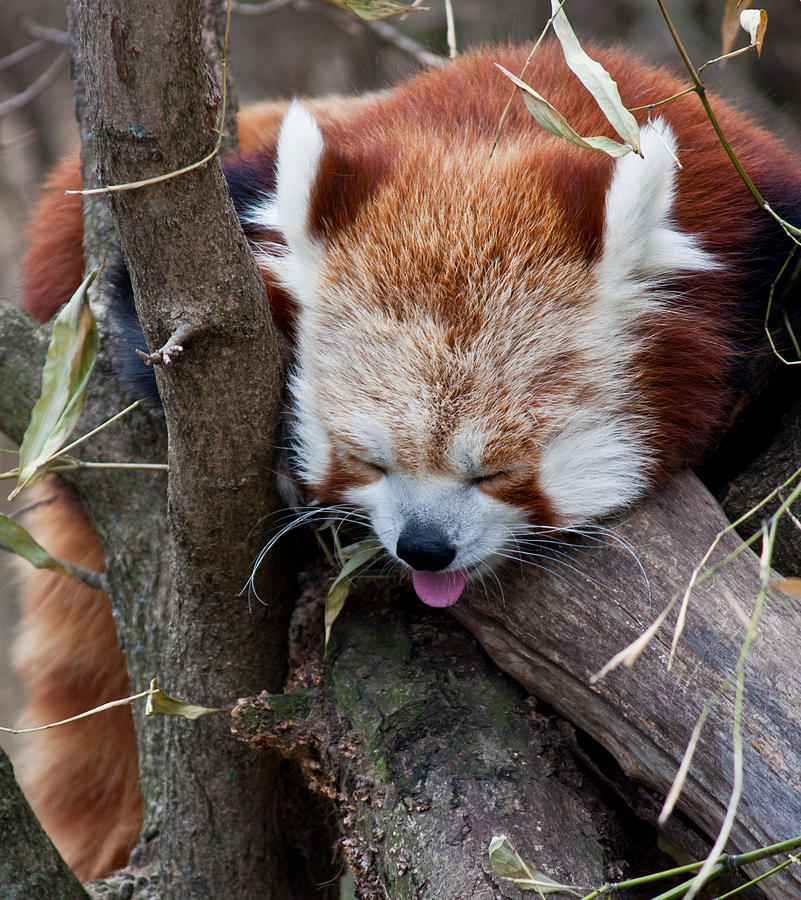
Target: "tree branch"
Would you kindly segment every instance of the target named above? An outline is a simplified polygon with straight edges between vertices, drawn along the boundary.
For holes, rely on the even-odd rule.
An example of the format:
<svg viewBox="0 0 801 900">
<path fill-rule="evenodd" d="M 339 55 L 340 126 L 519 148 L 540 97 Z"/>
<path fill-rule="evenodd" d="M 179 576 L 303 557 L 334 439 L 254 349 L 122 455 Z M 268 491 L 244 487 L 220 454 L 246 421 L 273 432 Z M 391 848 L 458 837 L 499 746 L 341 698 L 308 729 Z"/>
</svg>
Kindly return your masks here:
<svg viewBox="0 0 801 900">
<path fill-rule="evenodd" d="M 570 732 L 536 711 L 536 703 L 492 665 L 472 638 L 446 618 L 407 604 L 397 587 L 373 589 L 366 581 L 335 626 L 324 667 L 308 650 L 292 693 L 243 699 L 233 713 L 235 734 L 255 748 L 277 747 L 289 758 L 300 759 L 311 783 L 337 803 L 344 852 L 355 875 L 358 896 L 367 900 L 400 897 L 432 898 L 517 897 L 519 892 L 491 872 L 487 851 L 492 835 L 506 833 L 519 848 L 537 848 L 536 864 L 554 878 L 580 884 L 601 884 L 606 878 L 604 861 L 620 849 L 607 847 L 597 822 L 605 820 L 607 838 L 615 816 L 604 807 L 592 782 L 576 773 Z"/>
<path fill-rule="evenodd" d="M 612 657 L 635 638 L 655 619 L 670 599 L 683 591 L 704 551 L 728 522 L 713 499 L 692 473 L 683 473 L 616 526 L 615 531 L 637 554 L 650 583 L 649 591 L 640 568 L 623 546 L 588 546 L 573 557 L 574 573 L 553 562 L 554 574 L 509 571 L 503 590 L 513 603 L 475 593 L 453 607 L 454 614 L 473 631 L 498 665 L 605 746 L 629 776 L 664 794 L 668 791 L 693 728 L 707 702 L 712 704 L 678 806 L 710 835 L 718 834 L 732 787 L 734 697 L 729 683 L 746 634 L 739 610 L 751 615 L 760 584 L 760 564 L 751 551 L 743 552 L 693 590 L 687 622 L 672 671 L 666 669 L 672 628 L 663 625 L 632 669 L 618 668 L 594 685 L 589 679 Z M 741 852 L 795 835 L 801 818 L 801 795 L 796 774 L 801 770 L 801 676 L 797 664 L 797 618 L 773 597 L 762 613 L 755 643 L 749 654 L 742 721 L 746 783 L 730 841 Z M 798 897 L 801 871 L 790 866 L 760 886 L 770 898 Z M 737 535 L 729 534 L 720 542 L 720 559 L 742 547 Z"/>
<path fill-rule="evenodd" d="M 3 861 L 0 867 L 0 897 L 57 897 L 61 900 L 86 900 L 88 896 L 77 879 L 57 852 L 34 815 L 16 783 L 11 765 L 4 752 L 0 749 L 0 843 Z"/>
</svg>

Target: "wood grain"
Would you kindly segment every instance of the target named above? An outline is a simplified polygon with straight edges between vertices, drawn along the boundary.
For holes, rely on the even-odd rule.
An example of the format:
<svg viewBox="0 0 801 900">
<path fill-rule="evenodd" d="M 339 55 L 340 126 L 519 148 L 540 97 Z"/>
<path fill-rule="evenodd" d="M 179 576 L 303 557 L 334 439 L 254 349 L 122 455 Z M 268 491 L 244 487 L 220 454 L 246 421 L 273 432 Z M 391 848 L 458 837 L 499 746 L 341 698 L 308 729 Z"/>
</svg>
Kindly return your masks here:
<svg viewBox="0 0 801 900">
<path fill-rule="evenodd" d="M 735 600 L 750 617 L 759 589 L 759 560 L 748 550 L 694 590 L 685 629 L 671 672 L 666 669 L 675 614 L 667 622 L 632 669 L 619 668 L 594 685 L 589 679 L 613 656 L 635 638 L 654 620 L 675 593 L 682 591 L 705 550 L 728 523 L 718 505 L 694 475 L 683 472 L 646 503 L 614 526 L 614 531 L 634 547 L 650 583 L 650 596 L 640 568 L 622 547 L 594 547 L 590 540 L 571 557 L 571 564 L 589 574 L 585 576 L 552 561 L 553 575 L 534 568 L 509 568 L 503 580 L 503 596 L 476 590 L 453 608 L 457 618 L 469 627 L 499 666 L 603 744 L 631 777 L 664 794 L 669 789 L 694 725 L 707 701 L 713 703 L 678 806 L 712 836 L 717 835 L 732 788 L 734 684 L 726 682 L 736 663 L 746 630 L 733 608 Z M 745 777 L 742 798 L 727 850 L 743 851 L 790 837 L 801 831 L 801 674 L 799 670 L 798 618 L 777 600 L 769 599 L 760 619 L 757 638 L 748 654 L 742 727 Z M 801 896 L 801 870 L 793 865 L 761 885 L 768 897 L 789 899 Z M 736 535 L 727 535 L 712 561 L 720 559 L 740 544 Z"/>
</svg>

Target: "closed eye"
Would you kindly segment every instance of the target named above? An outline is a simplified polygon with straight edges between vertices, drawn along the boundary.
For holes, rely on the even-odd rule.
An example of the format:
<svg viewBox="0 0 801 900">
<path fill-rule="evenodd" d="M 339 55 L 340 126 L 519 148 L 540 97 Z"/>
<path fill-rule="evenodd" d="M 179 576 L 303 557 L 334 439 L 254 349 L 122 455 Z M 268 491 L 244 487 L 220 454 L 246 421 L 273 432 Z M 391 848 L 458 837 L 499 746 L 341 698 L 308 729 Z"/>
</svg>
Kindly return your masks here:
<svg viewBox="0 0 801 900">
<path fill-rule="evenodd" d="M 350 460 L 354 463 L 368 470 L 381 475 L 389 475 L 389 469 L 382 465 L 360 457 L 350 453 Z"/>
<path fill-rule="evenodd" d="M 499 471 L 493 472 L 476 476 L 470 479 L 469 484 L 472 486 L 477 486 L 489 483 L 502 477 L 508 474 L 504 469 Z"/>
</svg>

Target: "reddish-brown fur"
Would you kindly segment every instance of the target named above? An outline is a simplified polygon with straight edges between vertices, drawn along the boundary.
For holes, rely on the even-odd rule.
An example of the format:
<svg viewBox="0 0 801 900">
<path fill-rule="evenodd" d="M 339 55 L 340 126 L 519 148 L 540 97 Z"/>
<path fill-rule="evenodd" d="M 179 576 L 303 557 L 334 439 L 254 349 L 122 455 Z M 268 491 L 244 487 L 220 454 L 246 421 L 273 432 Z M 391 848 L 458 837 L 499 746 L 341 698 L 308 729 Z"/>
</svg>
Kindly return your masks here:
<svg viewBox="0 0 801 900">
<path fill-rule="evenodd" d="M 141 829 L 141 805 L 133 723 L 129 707 L 123 707 L 74 723 L 29 736 L 21 752 L 20 779 L 37 814 L 60 852 L 83 881 L 123 865 Z M 106 594 L 57 573 L 26 568 L 23 572 L 21 621 L 14 662 L 27 688 L 27 702 L 22 725 L 37 726 L 74 716 L 96 706 L 128 695 L 128 675 Z M 28 515 L 26 524 L 52 554 L 96 571 L 103 568 L 102 551 L 79 503 L 55 477 L 36 490 L 42 503 Z"/>
<path fill-rule="evenodd" d="M 324 176 L 313 199 L 312 220 L 320 232 L 353 224 L 359 205 L 384 178 L 396 145 L 426 130 L 444 130 L 487 145 L 511 90 L 508 81 L 492 68 L 493 60 L 519 72 L 525 52 L 501 49 L 473 54 L 435 75 L 423 74 L 387 94 L 356 100 L 335 99 L 313 104 L 329 148 L 321 164 Z M 38 814 L 70 863 L 83 878 L 99 875 L 124 861 L 139 832 L 140 802 L 135 782 L 136 758 L 130 712 L 119 710 L 39 737 L 26 783 Z M 127 678 L 105 597 L 56 574 L 36 572 L 27 577 L 23 606 L 23 635 L 16 661 L 30 688 L 25 721 L 38 723 L 58 719 L 127 693 Z M 719 275 L 712 290 L 702 275 L 681 278 L 682 291 L 692 288 L 693 315 L 666 319 L 642 356 L 639 403 L 658 418 L 656 441 L 665 470 L 697 457 L 715 437 L 726 404 L 723 379 L 731 358 L 726 283 Z M 673 102 L 665 110 L 687 154 L 675 214 L 680 229 L 703 235 L 704 247 L 724 260 L 734 260 L 761 226 L 760 214 L 734 172 L 721 184 L 719 169 L 729 166 L 694 95 Z M 532 172 L 522 163 L 508 171 L 540 192 L 539 210 L 560 219 L 565 246 L 578 271 L 598 257 L 603 225 L 603 197 L 611 176 L 611 161 L 541 135 L 520 103 L 514 104 L 500 148 L 520 140 L 543 141 L 543 162 Z M 57 167 L 32 215 L 29 250 L 23 263 L 23 307 L 41 319 L 49 319 L 74 290 L 83 274 L 81 199 L 63 196 L 63 188 L 79 186 L 76 158 Z M 783 147 L 736 112 L 715 102 L 721 124 L 754 181 L 790 194 L 801 181 L 798 166 Z M 60 500 L 37 511 L 37 537 L 50 552 L 91 568 L 102 568 L 102 556 L 90 526 L 76 504 L 56 488 Z M 576 87 L 553 47 L 540 49 L 527 78 L 584 134 L 610 133 L 590 94 Z M 678 79 L 634 63 L 618 52 L 597 53 L 619 82 L 625 104 L 635 106 L 668 97 L 685 86 Z M 270 103 L 239 116 L 243 155 L 262 145 L 274 146 L 284 104 Z M 533 478 L 514 481 L 501 477 L 481 488 L 546 520 L 551 513 Z M 345 487 L 377 477 L 352 460 L 341 460 L 320 491 L 334 501 Z M 447 282 L 452 289 L 433 297 L 424 289 L 426 260 L 420 258 L 421 303 L 459 304 L 458 271 Z M 487 468 L 501 468 L 509 448 L 502 441 L 488 449 Z M 500 417 L 511 416 L 515 398 L 489 398 Z M 529 264 L 542 266 L 550 248 L 533 244 Z M 494 213 L 512 220 L 523 218 L 526 211 L 500 205 Z M 398 281 L 409 284 L 408 259 L 398 258 Z M 393 234 L 394 210 L 384 208 L 386 234 Z M 442 259 L 430 259 L 431 271 L 442 272 Z M 571 361 L 562 359 L 565 384 Z M 470 315 L 465 315 L 460 327 L 471 329 Z M 559 390 L 558 371 L 550 389 Z"/>
</svg>

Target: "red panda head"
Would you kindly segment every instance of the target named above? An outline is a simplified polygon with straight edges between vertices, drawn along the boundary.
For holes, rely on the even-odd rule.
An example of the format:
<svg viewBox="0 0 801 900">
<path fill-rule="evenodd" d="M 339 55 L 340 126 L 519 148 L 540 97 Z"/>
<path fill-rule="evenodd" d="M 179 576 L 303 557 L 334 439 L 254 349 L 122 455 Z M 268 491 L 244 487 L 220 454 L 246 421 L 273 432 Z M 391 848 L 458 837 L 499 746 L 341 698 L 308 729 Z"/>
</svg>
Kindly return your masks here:
<svg viewBox="0 0 801 900">
<path fill-rule="evenodd" d="M 677 315 L 667 285 L 682 275 L 715 267 L 697 239 L 676 229 L 670 220 L 674 189 L 673 134 L 667 125 L 648 126 L 643 133 L 644 160 L 632 154 L 614 162 L 570 148 L 537 131 L 508 138 L 490 159 L 488 139 L 408 126 L 369 133 L 357 155 L 329 142 L 304 106 L 294 102 L 285 119 L 278 143 L 275 193 L 249 212 L 248 220 L 281 233 L 286 245 L 264 247 L 260 261 L 298 304 L 296 366 L 289 383 L 298 477 L 323 504 L 353 506 L 363 513 L 389 554 L 411 568 L 417 593 L 430 604 L 445 605 L 457 599 L 467 574 L 503 556 L 529 528 L 571 526 L 606 514 L 641 497 L 659 468 L 662 434 L 639 384 L 649 344 L 663 317 Z"/>
</svg>

